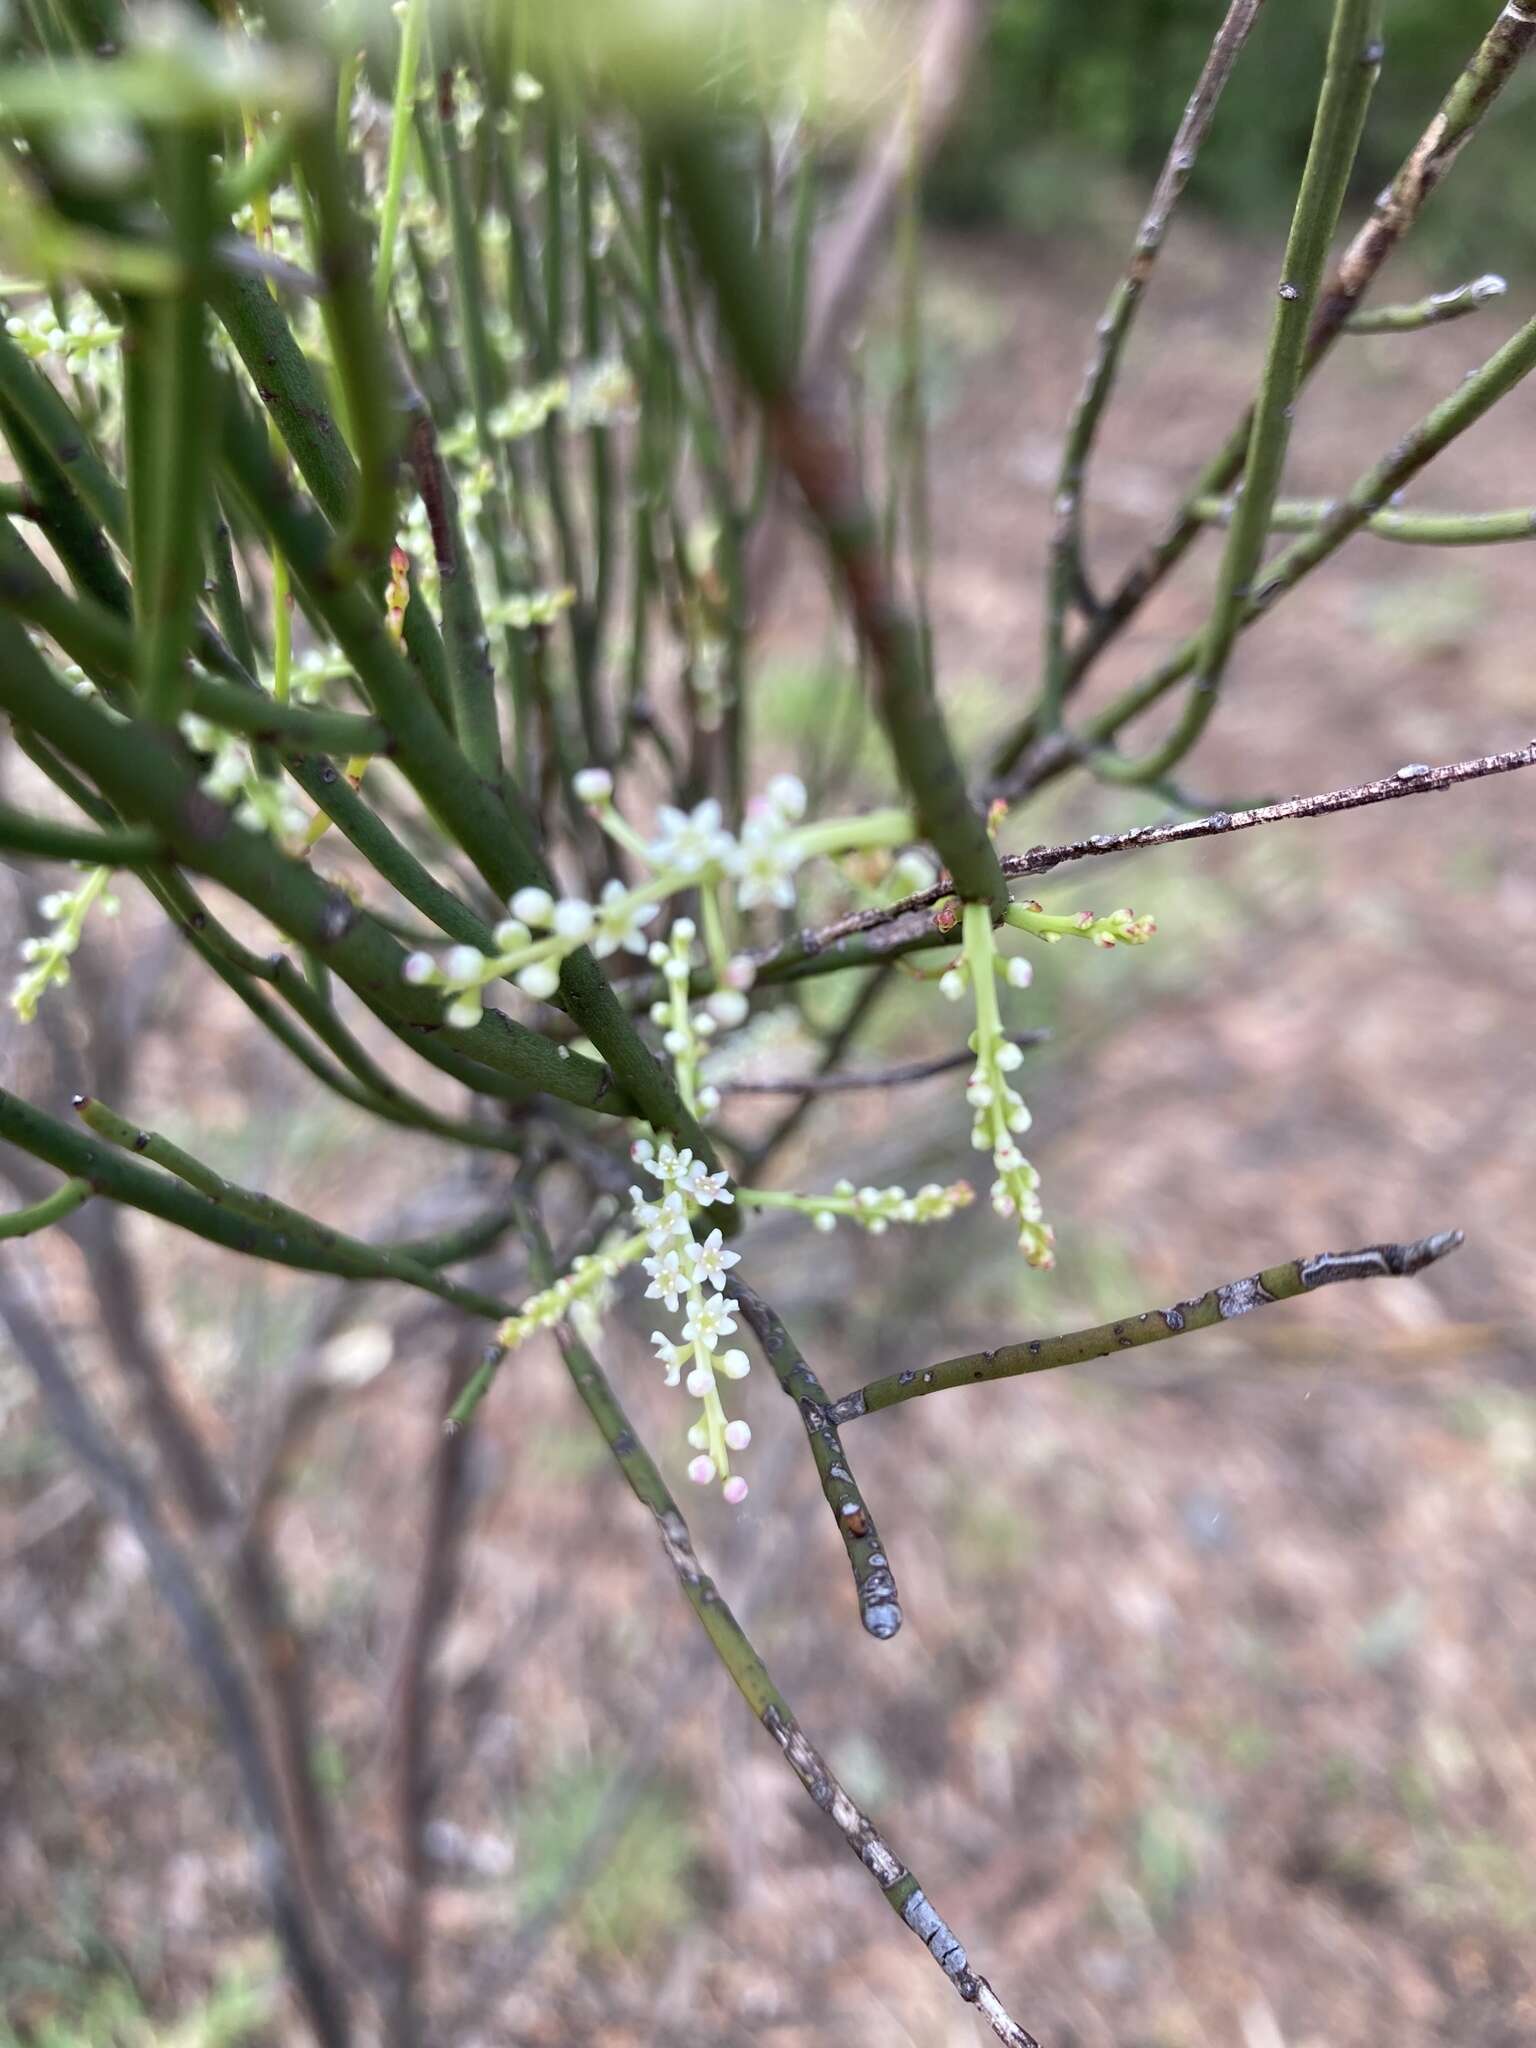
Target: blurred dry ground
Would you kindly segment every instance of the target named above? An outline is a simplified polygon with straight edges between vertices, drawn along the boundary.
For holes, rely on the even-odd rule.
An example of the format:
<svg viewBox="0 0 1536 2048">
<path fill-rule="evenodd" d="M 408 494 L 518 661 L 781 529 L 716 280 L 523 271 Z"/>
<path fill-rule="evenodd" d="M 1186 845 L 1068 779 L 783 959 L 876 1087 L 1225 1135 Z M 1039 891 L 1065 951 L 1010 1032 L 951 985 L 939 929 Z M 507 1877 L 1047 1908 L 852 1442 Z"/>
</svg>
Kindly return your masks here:
<svg viewBox="0 0 1536 2048">
<path fill-rule="evenodd" d="M 1536 2039 L 1536 1299 L 1531 1162 L 1536 1120 L 1536 839 L 1530 782 L 1518 779 L 1057 877 L 1050 905 L 1151 908 L 1162 935 L 1140 953 L 1044 952 L 1017 1018 L 1056 1033 L 1026 1070 L 1060 1271 L 1024 1272 L 983 1204 L 948 1229 L 875 1239 L 763 1230 L 748 1269 L 836 1391 L 876 1373 L 1173 1299 L 1288 1256 L 1462 1225 L 1467 1248 L 1423 1278 L 1330 1292 L 1115 1364 L 942 1397 L 858 1424 L 848 1443 L 882 1519 L 909 1619 L 894 1643 L 865 1639 L 794 1419 L 763 1373 L 750 1381 L 755 1491 L 738 1522 L 700 1505 L 695 1532 L 803 1718 L 1011 2004 L 1051 2048 L 1517 2048 Z M 444 1650 L 433 2039 L 446 2044 L 959 2048 L 983 2035 L 801 1795 L 704 1652 L 644 1522 L 591 1437 L 551 1352 L 533 1350 L 503 1380 L 480 1422 L 465 1582 Z M 271 1986 L 252 1867 L 202 1694 L 135 1556 L 84 1500 L 7 1360 L 0 1472 L 1 2005 L 49 2041 L 296 2039 Z M 314 1289 L 188 1249 L 134 1218 L 160 1328 L 221 1447 L 246 1470 L 276 1402 L 321 1344 L 395 1362 L 321 1428 L 281 1541 L 324 1688 L 324 1768 L 347 1811 L 363 1891 L 383 1834 L 384 1712 L 404 1619 L 440 1380 L 396 1305 L 376 1296 L 340 1337 L 316 1336 Z M 1224 805 L 1521 743 L 1534 731 L 1530 552 L 1426 553 L 1362 539 L 1253 632 L 1190 783 Z M 979 741 L 1027 699 L 1055 449 L 1125 222 L 1109 200 L 1101 233 L 1072 244 L 938 244 L 929 285 L 938 646 L 963 729 Z M 209 980 L 174 955 L 153 970 L 151 1042 L 130 1107 L 240 1174 L 355 1225 L 381 1227 L 434 1170 L 427 1144 L 368 1132 L 246 1036 Z M 1274 258 L 1186 222 L 1167 254 L 1095 467 L 1094 561 L 1124 560 L 1242 401 L 1269 311 Z M 1298 494 L 1336 490 L 1496 344 L 1516 312 L 1419 335 L 1344 343 L 1305 404 L 1292 469 Z M 898 1101 L 855 1096 L 810 1124 L 790 1171 L 798 1185 L 974 1172 L 955 1077 Z M 1417 500 L 1459 510 L 1531 501 L 1536 401 L 1523 393 L 1443 463 Z M 832 696 L 808 578 L 792 585 L 764 652 L 762 712 L 792 752 Z M 633 1305 L 606 1346 L 636 1419 L 681 1471 L 678 1412 L 654 1376 Z M 1010 844 L 1156 817 L 1156 800 L 1070 788 L 1009 820 Z M 1108 664 L 1122 681 L 1199 620 L 1210 566 L 1203 552 Z M 954 1013 L 907 982 L 879 1012 L 869 1059 L 948 1045 Z M 521 1936 L 605 1815 L 608 1859 L 547 1930 Z M 72 1061 L 10 1036 L 6 1071 L 62 1088 Z M 78 1272 L 61 1253 L 47 1271 L 61 1327 L 85 1322 Z M 128 881 L 115 973 L 146 945 Z M 1393 296 L 1460 280 L 1398 276 Z"/>
</svg>

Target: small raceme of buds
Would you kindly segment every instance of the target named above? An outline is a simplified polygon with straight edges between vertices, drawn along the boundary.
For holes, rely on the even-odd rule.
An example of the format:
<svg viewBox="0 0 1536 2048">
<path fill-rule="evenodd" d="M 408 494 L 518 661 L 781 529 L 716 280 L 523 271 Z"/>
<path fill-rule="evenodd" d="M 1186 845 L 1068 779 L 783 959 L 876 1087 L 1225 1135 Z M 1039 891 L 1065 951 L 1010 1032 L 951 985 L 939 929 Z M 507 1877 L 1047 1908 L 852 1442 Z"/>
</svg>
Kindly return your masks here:
<svg viewBox="0 0 1536 2048">
<path fill-rule="evenodd" d="M 555 996 L 562 961 L 585 945 L 601 960 L 619 951 L 646 954 L 662 971 L 666 995 L 652 1008 L 691 1110 L 708 1114 L 719 1105 L 716 1092 L 696 1079 L 702 1041 L 745 1022 L 754 971 L 749 956 L 732 948 L 737 920 L 759 906 L 793 907 L 797 869 L 813 854 L 833 854 L 910 834 L 910 821 L 900 812 L 804 828 L 805 789 L 795 776 L 776 776 L 750 807 L 739 839 L 726 829 L 720 804 L 708 798 L 689 811 L 663 805 L 648 841 L 620 816 L 613 802 L 613 776 L 596 765 L 576 772 L 572 791 L 647 875 L 634 888 L 610 879 L 595 902 L 530 886 L 516 893 L 509 906 L 510 918 L 496 928 L 494 952 L 460 944 L 441 957 L 417 952 L 405 964 L 406 979 L 448 992 L 447 1022 L 471 1029 L 481 1016 L 482 989 L 503 977 L 539 1001 Z M 692 946 L 701 931 L 688 919 L 677 920 L 666 942 L 652 940 L 647 930 L 669 898 L 685 891 L 698 892 L 705 957 L 716 988 L 697 1012 L 686 998 L 693 971 Z"/>
<path fill-rule="evenodd" d="M 1020 1247 L 1031 1265 L 1044 1269 L 1054 1264 L 1053 1233 L 1043 1220 L 1038 1173 L 1020 1151 L 1015 1139 L 1030 1127 L 1030 1111 L 1007 1077 L 1022 1063 L 1023 1053 L 1004 1033 L 998 1001 L 997 976 L 1006 971 L 997 953 L 989 906 L 968 903 L 963 911 L 964 970 L 974 992 L 976 1026 L 969 1043 L 977 1058 L 965 1091 L 973 1113 L 972 1145 L 979 1151 L 991 1152 L 995 1174 L 990 1193 L 994 1212 L 1017 1221 Z"/>
<path fill-rule="evenodd" d="M 291 793 L 291 785 L 280 777 L 262 774 L 251 743 L 243 737 L 224 730 L 189 712 L 180 718 L 180 731 L 194 751 L 208 761 L 200 782 L 201 790 L 219 802 L 231 806 L 236 822 L 248 830 L 267 835 L 281 844 L 301 839 L 308 825 L 308 817 Z"/>
<path fill-rule="evenodd" d="M 1155 919 L 1148 915 L 1138 915 L 1128 907 L 1118 909 L 1101 918 L 1086 910 L 1064 915 L 1047 914 L 1037 900 L 1011 902 L 1006 915 L 1006 923 L 1053 945 L 1066 937 L 1084 939 L 1106 950 L 1119 944 L 1138 945 L 1148 942 L 1156 933 Z"/>
<path fill-rule="evenodd" d="M 899 1185 L 859 1188 L 847 1179 L 837 1182 L 830 1193 L 790 1194 L 775 1190 L 739 1189 L 743 1207 L 786 1209 L 808 1216 L 817 1230 L 830 1234 L 841 1220 L 849 1220 L 874 1235 L 883 1234 L 892 1224 L 919 1225 L 947 1220 L 975 1199 L 970 1183 L 961 1180 L 947 1185 L 929 1182 L 911 1194 Z"/>
<path fill-rule="evenodd" d="M 624 1269 L 641 1258 L 646 1250 L 646 1238 L 636 1235 L 592 1254 L 576 1257 L 570 1269 L 547 1288 L 527 1300 L 517 1313 L 499 1325 L 497 1340 L 507 1351 L 516 1348 L 536 1333 L 588 1308 L 600 1313 L 615 1280 Z"/>
<path fill-rule="evenodd" d="M 99 903 L 103 915 L 116 916 L 119 907 L 117 898 L 105 892 L 112 870 L 104 866 L 91 869 L 76 890 L 54 892 L 40 900 L 39 911 L 51 923 L 47 934 L 26 939 L 19 950 L 26 967 L 13 983 L 9 998 L 11 1008 L 22 1022 L 33 1022 L 41 998 L 51 986 L 64 986 L 70 980 L 70 958 L 78 949 L 85 922 L 93 906 Z"/>
</svg>

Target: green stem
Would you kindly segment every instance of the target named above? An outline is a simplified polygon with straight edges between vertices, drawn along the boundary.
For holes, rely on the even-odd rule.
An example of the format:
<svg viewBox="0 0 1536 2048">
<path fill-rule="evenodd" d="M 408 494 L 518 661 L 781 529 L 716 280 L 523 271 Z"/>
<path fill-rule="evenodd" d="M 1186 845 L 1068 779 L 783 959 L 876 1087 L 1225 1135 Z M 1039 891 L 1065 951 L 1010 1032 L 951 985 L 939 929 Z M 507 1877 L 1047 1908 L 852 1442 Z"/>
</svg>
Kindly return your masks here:
<svg viewBox="0 0 1536 2048">
<path fill-rule="evenodd" d="M 413 122 L 412 117 L 426 21 L 426 0 L 406 0 L 400 35 L 384 193 L 380 207 L 374 291 L 375 303 L 382 313 L 389 306 L 404 180 Z"/>
<path fill-rule="evenodd" d="M 1477 546 L 1527 540 L 1536 537 L 1536 508 L 1520 507 L 1492 512 L 1459 514 L 1382 510 L 1363 521 L 1363 530 L 1383 539 L 1413 545 L 1446 546 Z M 1277 500 L 1271 510 L 1270 527 L 1273 532 L 1309 533 L 1330 518 L 1337 508 L 1337 500 Z M 1195 503 L 1196 516 L 1211 524 L 1226 525 L 1232 517 L 1232 500 L 1223 498 L 1202 498 Z"/>
<path fill-rule="evenodd" d="M 880 1378 L 832 1403 L 830 1415 L 838 1425 L 933 1393 L 1076 1365 L 1230 1321 L 1252 1311 L 1338 1281 L 1412 1275 L 1460 1246 L 1462 1233 L 1451 1230 L 1408 1244 L 1381 1244 L 1355 1251 L 1296 1259 L 1211 1289 L 1198 1298 L 1052 1338 L 1029 1341 L 954 1358 L 922 1370 L 908 1370 Z"/>
<path fill-rule="evenodd" d="M 89 1185 L 93 1193 L 135 1207 L 218 1245 L 272 1263 L 353 1280 L 395 1280 L 415 1287 L 478 1317 L 499 1320 L 506 1312 L 505 1304 L 454 1283 L 424 1266 L 352 1240 L 286 1206 L 272 1202 L 265 1216 L 254 1207 L 265 1199 L 225 1187 L 223 1195 L 215 1195 L 129 1156 L 114 1142 L 104 1142 L 63 1124 L 0 1088 L 0 1137 Z M 131 1152 L 140 1136 L 157 1145 L 161 1142 L 124 1124 Z"/>
<path fill-rule="evenodd" d="M 1211 615 L 1203 635 L 1185 711 L 1165 739 L 1143 759 L 1113 766 L 1111 779 L 1137 781 L 1166 776 L 1197 742 L 1215 709 L 1231 652 L 1245 621 L 1248 598 L 1260 564 L 1289 443 L 1294 408 L 1325 265 L 1379 69 L 1382 0 L 1335 0 L 1323 80 L 1311 141 L 1287 243 L 1283 274 L 1255 408 L 1241 488 L 1220 564 Z"/>
<path fill-rule="evenodd" d="M 0 1213 L 0 1241 L 32 1235 L 71 1214 L 90 1198 L 93 1191 L 88 1181 L 76 1178 L 67 1180 L 51 1195 L 29 1206 L 7 1213 Z"/>
<path fill-rule="evenodd" d="M 710 130 L 696 124 L 669 138 L 668 157 L 678 198 L 716 292 L 721 318 L 743 373 L 768 411 L 780 451 L 819 526 L 878 679 L 881 712 L 903 781 L 913 797 L 920 827 L 947 865 L 959 895 L 1003 908 L 1007 890 L 983 816 L 971 802 L 943 715 L 929 683 L 920 631 L 888 586 L 880 560 L 878 533 L 842 448 L 795 392 L 784 293 L 754 246 L 740 188 Z"/>
<path fill-rule="evenodd" d="M 830 1420 L 831 1402 L 816 1374 L 806 1362 L 776 1312 L 750 1288 L 733 1279 L 728 1290 L 739 1305 L 784 1393 L 794 1402 L 806 1432 L 821 1487 L 852 1568 L 862 1625 L 875 1639 L 886 1640 L 898 1633 L 903 1619 L 896 1584 L 870 1510 L 853 1477 L 836 1427 Z"/>
</svg>

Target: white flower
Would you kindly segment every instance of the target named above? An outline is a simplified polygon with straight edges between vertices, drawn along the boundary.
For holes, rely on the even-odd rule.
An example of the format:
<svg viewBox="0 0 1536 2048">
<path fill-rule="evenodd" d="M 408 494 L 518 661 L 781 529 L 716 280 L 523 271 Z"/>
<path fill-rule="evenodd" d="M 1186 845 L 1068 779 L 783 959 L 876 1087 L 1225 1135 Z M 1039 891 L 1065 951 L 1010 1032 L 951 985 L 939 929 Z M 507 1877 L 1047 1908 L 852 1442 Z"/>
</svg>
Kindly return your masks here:
<svg viewBox="0 0 1536 2048">
<path fill-rule="evenodd" d="M 720 1229 L 715 1228 L 702 1243 L 695 1246 L 694 1259 L 694 1274 L 699 1281 L 711 1284 L 718 1290 L 723 1290 L 728 1270 L 740 1262 L 740 1254 L 725 1248 Z"/>
<path fill-rule="evenodd" d="M 677 1313 L 680 1298 L 687 1292 L 690 1282 L 690 1274 L 685 1270 L 678 1252 L 671 1249 L 660 1256 L 642 1261 L 643 1269 L 651 1276 L 645 1298 L 662 1299 L 669 1313 Z"/>
<path fill-rule="evenodd" d="M 794 774 L 780 774 L 771 779 L 766 790 L 766 804 L 786 821 L 794 822 L 804 817 L 808 801 L 807 791 L 802 781 Z"/>
<path fill-rule="evenodd" d="M 592 948 L 599 959 L 608 957 L 620 949 L 635 955 L 642 955 L 646 950 L 645 929 L 658 915 L 659 906 L 653 903 L 634 902 L 622 883 L 615 879 L 605 883 L 597 908 L 597 922 Z"/>
<path fill-rule="evenodd" d="M 749 817 L 729 861 L 730 869 L 737 880 L 737 901 L 743 910 L 767 903 L 783 908 L 792 908 L 795 901 L 794 875 L 804 859 L 799 842 L 790 824 L 774 812 L 764 811 Z"/>
<path fill-rule="evenodd" d="M 699 1346 L 706 1351 L 713 1352 L 722 1336 L 732 1334 L 738 1326 L 730 1311 L 731 1306 L 718 1295 L 700 1299 L 683 1326 L 683 1335 L 686 1340 Z"/>
<path fill-rule="evenodd" d="M 721 806 L 717 800 L 707 797 L 688 814 L 672 806 L 662 806 L 658 814 L 658 833 L 647 849 L 647 856 L 655 867 L 686 875 L 696 874 L 712 863 L 727 861 L 735 847 L 731 834 L 723 828 Z"/>
<path fill-rule="evenodd" d="M 660 1332 L 651 1333 L 651 1341 L 657 1353 L 657 1362 L 665 1368 L 665 1384 L 672 1386 L 679 1384 L 683 1352 L 680 1347 Z"/>
<path fill-rule="evenodd" d="M 723 1170 L 713 1174 L 708 1173 L 702 1161 L 694 1160 L 690 1151 L 679 1155 L 680 1162 L 677 1183 L 682 1192 L 703 1207 L 708 1208 L 717 1202 L 723 1205 L 733 1205 L 734 1197 L 728 1190 L 728 1175 Z"/>
</svg>

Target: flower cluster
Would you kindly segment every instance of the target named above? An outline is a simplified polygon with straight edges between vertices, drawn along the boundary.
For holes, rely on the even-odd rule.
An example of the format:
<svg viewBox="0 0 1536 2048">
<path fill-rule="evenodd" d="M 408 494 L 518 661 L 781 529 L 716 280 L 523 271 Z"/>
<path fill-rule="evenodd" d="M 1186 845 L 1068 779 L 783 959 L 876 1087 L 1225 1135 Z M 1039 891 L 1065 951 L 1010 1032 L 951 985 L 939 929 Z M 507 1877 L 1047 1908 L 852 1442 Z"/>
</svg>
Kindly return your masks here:
<svg viewBox="0 0 1536 2048">
<path fill-rule="evenodd" d="M 1031 1265 L 1048 1269 L 1054 1262 L 1053 1233 L 1043 1220 L 1038 1172 L 1021 1153 L 1015 1139 L 1030 1127 L 1030 1111 L 1007 1077 L 1022 1061 L 1022 1051 L 1004 1035 L 995 984 L 1001 972 L 1012 986 L 1028 985 L 1028 963 L 1016 960 L 1003 963 L 996 950 L 989 906 L 968 903 L 963 911 L 964 967 L 951 970 L 940 984 L 946 995 L 958 995 L 968 977 L 974 989 L 976 1026 L 969 1043 L 977 1058 L 965 1092 L 974 1113 L 972 1144 L 978 1150 L 991 1152 L 996 1177 L 990 1190 L 992 1205 L 998 1215 L 1017 1219 L 1020 1247 Z"/>
<path fill-rule="evenodd" d="M 726 828 L 719 802 L 707 798 L 689 811 L 663 805 L 648 840 L 622 817 L 613 802 L 613 780 L 605 769 L 586 768 L 574 775 L 574 792 L 647 877 L 633 888 L 611 879 L 595 902 L 538 888 L 520 889 L 509 904 L 510 918 L 496 927 L 493 953 L 462 944 L 442 956 L 414 953 L 404 965 L 407 980 L 449 992 L 448 1024 L 471 1029 L 481 1016 L 482 992 L 493 980 L 510 979 L 531 998 L 549 1000 L 558 988 L 560 962 L 585 945 L 601 959 L 617 952 L 646 953 L 662 971 L 667 995 L 653 1006 L 652 1019 L 664 1030 L 690 1109 L 718 1107 L 718 1096 L 698 1083 L 699 1040 L 743 1023 L 754 972 L 750 958 L 733 949 L 739 916 L 766 904 L 789 909 L 795 902 L 795 876 L 805 859 L 910 838 L 911 820 L 899 811 L 805 827 L 806 790 L 795 776 L 778 776 L 750 807 L 739 837 Z M 688 890 L 698 891 L 701 925 L 678 919 L 665 943 L 646 933 L 666 899 Z M 701 936 L 715 988 L 699 1013 L 688 1004 L 693 942 Z"/>
<path fill-rule="evenodd" d="M 963 1179 L 946 1186 L 929 1182 L 910 1195 L 902 1186 L 857 1188 L 847 1179 L 836 1182 L 831 1193 L 796 1194 L 743 1188 L 739 1191 L 743 1206 L 791 1210 L 808 1216 L 817 1230 L 829 1234 L 841 1219 L 850 1220 L 874 1235 L 883 1234 L 893 1222 L 911 1225 L 945 1221 L 974 1200 L 974 1190 Z"/>
<path fill-rule="evenodd" d="M 702 1486 L 719 1476 L 727 1503 L 734 1505 L 747 1498 L 747 1481 L 730 1468 L 730 1452 L 744 1450 L 752 1439 L 747 1422 L 726 1418 L 719 1381 L 745 1378 L 751 1367 L 745 1351 L 720 1346 L 738 1328 L 732 1304 L 724 1295 L 728 1275 L 741 1256 L 726 1248 L 718 1227 L 700 1241 L 691 1228 L 697 1210 L 734 1202 L 723 1173 L 711 1174 L 690 1150 L 641 1138 L 631 1150 L 641 1170 L 661 1184 L 662 1195 L 653 1201 L 638 1186 L 631 1189 L 632 1213 L 645 1237 L 649 1255 L 642 1262 L 649 1281 L 645 1297 L 661 1302 L 668 1314 L 682 1317 L 680 1341 L 659 1330 L 651 1337 L 668 1386 L 682 1383 L 689 1395 L 701 1402 L 700 1415 L 687 1434 L 694 1455 L 687 1469 L 691 1481 Z"/>
<path fill-rule="evenodd" d="M 93 372 L 103 352 L 115 349 L 122 336 L 122 327 L 105 319 L 91 299 L 77 294 L 66 307 L 67 318 L 62 321 L 51 302 L 41 299 L 30 305 L 25 313 L 6 317 L 5 331 L 34 361 L 55 361 L 74 375 Z"/>
<path fill-rule="evenodd" d="M 208 761 L 199 785 L 206 794 L 233 807 L 235 820 L 248 830 L 267 834 L 280 842 L 298 839 L 305 831 L 309 819 L 291 793 L 290 785 L 279 777 L 263 775 L 249 740 L 224 730 L 191 712 L 180 719 L 181 732 L 194 751 Z"/>
<path fill-rule="evenodd" d="M 104 892 L 112 870 L 99 866 L 90 870 L 78 888 L 71 892 L 55 892 L 41 899 L 38 910 L 51 922 L 48 934 L 26 939 L 19 950 L 27 966 L 13 984 L 8 1001 L 21 1022 L 32 1022 L 40 1000 L 50 986 L 63 986 L 70 979 L 70 959 L 79 946 L 84 924 L 92 906 L 99 901 L 104 915 L 117 915 L 118 899 Z"/>
</svg>

